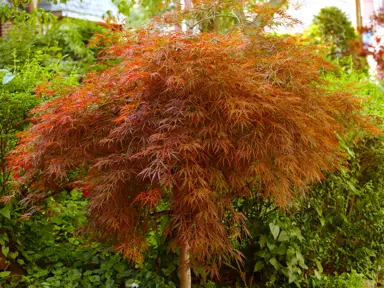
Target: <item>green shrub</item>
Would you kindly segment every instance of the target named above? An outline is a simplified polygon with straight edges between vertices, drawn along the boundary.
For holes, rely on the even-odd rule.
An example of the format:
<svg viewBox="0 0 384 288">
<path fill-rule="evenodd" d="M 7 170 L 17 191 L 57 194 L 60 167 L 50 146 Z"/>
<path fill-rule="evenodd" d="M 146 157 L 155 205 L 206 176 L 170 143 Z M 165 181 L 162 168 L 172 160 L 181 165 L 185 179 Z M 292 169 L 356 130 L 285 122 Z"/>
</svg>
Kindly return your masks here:
<svg viewBox="0 0 384 288">
<path fill-rule="evenodd" d="M 168 273 L 176 273 L 175 263 L 167 263 L 152 265 L 150 259 L 142 266 L 130 264 L 118 253 L 110 247 L 99 243 L 78 233 L 78 228 L 86 223 L 85 206 L 88 202 L 79 190 L 74 190 L 69 193 L 65 191 L 47 200 L 44 206 L 29 219 L 22 220 L 18 219 L 24 211 L 16 204 L 6 206 L 0 210 L 0 241 L 3 253 L 9 263 L 15 262 L 21 275 L 17 275 L 14 270 L 10 269 L 4 273 L 0 272 L 0 287 L 8 288 L 15 287 L 19 288 L 62 287 L 70 288 L 75 287 L 112 287 L 116 288 L 126 284 L 138 284 L 142 287 L 177 288 L 175 284 L 167 278 Z M 159 251 L 151 250 L 154 255 Z M 160 271 L 155 270 L 158 266 Z"/>
<path fill-rule="evenodd" d="M 344 273 L 340 275 L 336 276 L 323 276 L 320 278 L 315 278 L 311 279 L 309 287 L 314 288 L 368 288 L 372 286 L 367 286 L 367 282 L 364 278 L 364 276 L 353 271 L 352 273 Z"/>
<path fill-rule="evenodd" d="M 70 193 L 64 192 L 55 199 L 51 198 L 47 202 L 43 210 L 31 219 L 22 221 L 17 220 L 19 213 L 13 210 L 11 216 L 13 233 L 17 230 L 17 242 L 10 241 L 11 247 L 10 251 L 17 250 L 13 253 L 17 254 L 17 262 L 24 271 L 22 277 L 13 277 L 12 274 L 2 282 L 1 287 L 27 287 L 31 288 L 44 287 L 117 287 L 132 275 L 132 271 L 122 257 L 106 247 L 75 235 L 75 228 L 83 224 L 86 219 L 84 212 L 84 207 L 87 202 L 78 190 Z"/>
<path fill-rule="evenodd" d="M 16 143 L 16 132 L 23 130 L 28 123 L 24 120 L 30 111 L 40 101 L 33 92 L 35 85 L 44 77 L 49 77 L 50 73 L 38 64 L 41 55 L 39 53 L 37 56 L 25 64 L 21 70 L 15 69 L 11 71 L 2 69 L 0 73 L 0 80 L 3 80 L 0 84 L 0 171 L 0 193 L 4 196 L 11 173 L 6 166 L 6 157 L 8 152 L 13 149 Z"/>
<path fill-rule="evenodd" d="M 7 163 L 6 158 L 9 151 L 14 148 L 16 141 L 16 133 L 22 130 L 29 125 L 29 121 L 27 121 L 27 117 L 31 109 L 35 107 L 41 100 L 44 100 L 44 95 L 37 96 L 34 90 L 36 86 L 44 80 L 51 79 L 57 71 L 55 67 L 46 67 L 41 65 L 42 51 L 35 51 L 34 56 L 26 60 L 26 62 L 19 66 L 15 64 L 11 69 L 1 69 L 0 72 L 0 195 L 4 195 L 8 185 L 12 172 L 7 169 Z M 76 75 L 72 74 L 64 78 L 58 76 L 49 84 L 52 89 L 76 85 L 77 81 Z M 13 57 L 17 60 L 17 54 L 13 52 Z"/>
<path fill-rule="evenodd" d="M 298 219 L 302 226 L 303 236 L 307 239 L 306 246 L 308 253 L 313 252 L 324 268 L 330 273 L 341 273 L 345 271 L 349 272 L 355 270 L 369 278 L 375 278 L 384 252 L 384 225 L 383 182 L 382 178 L 384 158 L 384 137 L 367 137 L 361 140 L 353 147 L 346 148 L 350 155 L 349 170 L 335 175 L 330 175 L 324 183 L 314 189 L 311 199 L 302 206 Z"/>
<path fill-rule="evenodd" d="M 82 72 L 89 70 L 91 65 L 95 62 L 99 48 L 91 47 L 88 45 L 94 34 L 106 32 L 105 28 L 99 24 L 94 22 L 67 18 L 59 19 L 52 14 L 48 13 L 43 10 L 37 9 L 32 13 L 28 13 L 10 8 L 13 16 L 12 26 L 4 39 L 0 38 L 0 68 L 7 69 L 16 65 L 22 66 L 31 56 L 35 57 L 36 51 L 41 51 L 40 63 L 46 67 L 55 67 L 55 70 L 68 73 L 74 70 L 78 70 Z M 14 51 L 18 57 L 15 58 L 10 51 Z"/>
</svg>

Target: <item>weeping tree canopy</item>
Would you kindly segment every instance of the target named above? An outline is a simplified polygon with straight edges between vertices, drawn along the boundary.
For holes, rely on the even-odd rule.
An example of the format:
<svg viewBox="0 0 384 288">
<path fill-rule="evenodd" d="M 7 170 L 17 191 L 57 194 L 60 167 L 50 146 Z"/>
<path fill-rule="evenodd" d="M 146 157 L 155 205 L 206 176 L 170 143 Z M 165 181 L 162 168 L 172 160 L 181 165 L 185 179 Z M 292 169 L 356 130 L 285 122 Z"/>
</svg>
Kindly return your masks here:
<svg viewBox="0 0 384 288">
<path fill-rule="evenodd" d="M 296 37 L 282 37 L 268 34 L 259 29 L 250 34 L 242 29 L 233 29 L 229 34 L 164 32 L 155 27 L 117 35 L 115 45 L 105 52 L 105 58 L 120 60 L 118 64 L 103 71 L 90 74 L 79 88 L 42 104 L 34 110 L 33 125 L 20 136 L 20 144 L 11 156 L 10 163 L 16 171 L 25 203 L 37 205 L 46 197 L 62 189 L 63 185 L 79 183 L 89 191 L 89 226 L 99 235 L 113 241 L 129 258 L 138 259 L 146 246 L 145 238 L 151 229 L 156 229 L 156 217 L 165 214 L 170 215 L 166 231 L 177 247 L 188 243 L 193 263 L 206 266 L 209 272 L 215 273 L 215 267 L 232 256 L 241 257 L 232 246 L 236 236 L 244 226 L 244 217 L 232 209 L 232 199 L 251 196 L 253 187 L 265 197 L 272 197 L 278 205 L 284 206 L 296 195 L 305 192 L 307 184 L 322 179 L 324 171 L 332 171 L 341 165 L 345 156 L 338 144 L 338 135 L 343 136 L 351 126 L 371 127 L 363 115 L 358 101 L 350 93 L 328 89 L 321 75 L 322 70 L 331 68 L 329 64 L 313 54 L 311 47 L 305 46 Z"/>
</svg>

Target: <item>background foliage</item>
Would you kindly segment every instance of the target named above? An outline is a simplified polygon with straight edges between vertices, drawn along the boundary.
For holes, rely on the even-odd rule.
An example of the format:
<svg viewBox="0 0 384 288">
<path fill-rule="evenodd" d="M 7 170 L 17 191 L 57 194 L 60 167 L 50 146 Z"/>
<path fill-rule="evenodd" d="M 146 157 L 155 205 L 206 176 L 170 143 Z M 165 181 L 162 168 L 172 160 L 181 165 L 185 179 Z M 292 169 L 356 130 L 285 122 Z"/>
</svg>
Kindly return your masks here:
<svg viewBox="0 0 384 288">
<path fill-rule="evenodd" d="M 308 33 L 309 38 L 316 43 L 321 44 L 325 43 L 329 45 L 328 56 L 332 58 L 338 58 L 343 56 L 350 51 L 350 42 L 357 39 L 357 35 L 350 21 L 345 13 L 337 7 L 327 7 L 321 9 L 319 13 L 314 17 L 313 22 Z"/>
<path fill-rule="evenodd" d="M 0 8 L 0 17 L 5 21 L 12 17 L 12 26 L 5 37 L 0 39 L 0 68 L 6 68 L 22 65 L 32 58 L 39 54 L 39 64 L 45 67 L 52 67 L 68 74 L 75 70 L 81 73 L 89 70 L 91 65 L 95 63 L 100 48 L 93 47 L 88 45 L 96 33 L 103 33 L 108 30 L 100 24 L 88 21 L 67 18 L 59 19 L 55 16 L 37 8 L 33 13 L 29 13 L 5 6 Z"/>
</svg>

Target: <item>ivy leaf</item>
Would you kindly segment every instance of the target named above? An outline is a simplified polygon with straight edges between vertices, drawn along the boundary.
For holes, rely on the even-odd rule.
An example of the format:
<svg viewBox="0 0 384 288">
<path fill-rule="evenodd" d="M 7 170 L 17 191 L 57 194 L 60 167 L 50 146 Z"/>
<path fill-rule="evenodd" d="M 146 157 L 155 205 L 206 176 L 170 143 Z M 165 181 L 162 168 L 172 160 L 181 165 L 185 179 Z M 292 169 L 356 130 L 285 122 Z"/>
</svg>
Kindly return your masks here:
<svg viewBox="0 0 384 288">
<path fill-rule="evenodd" d="M 104 287 L 109 288 L 113 288 L 113 285 L 115 281 L 112 279 L 108 278 L 107 282 L 105 284 L 106 286 Z"/>
<path fill-rule="evenodd" d="M 267 246 L 270 251 L 274 250 L 276 248 L 276 244 L 272 242 L 267 242 Z"/>
<path fill-rule="evenodd" d="M 277 279 L 276 274 L 275 274 L 271 275 L 271 276 L 269 280 L 269 283 L 273 284 L 276 280 Z"/>
<path fill-rule="evenodd" d="M 291 283 L 297 280 L 298 276 L 293 269 L 288 269 L 288 273 L 289 283 Z"/>
<path fill-rule="evenodd" d="M 280 265 L 276 258 L 271 258 L 269 261 L 276 270 L 279 270 L 280 269 Z"/>
<path fill-rule="evenodd" d="M 280 230 L 279 226 L 278 226 L 273 223 L 269 223 L 270 230 L 275 240 L 277 239 L 279 234 Z"/>
<path fill-rule="evenodd" d="M 294 236 L 298 238 L 301 243 L 304 239 L 304 238 L 301 233 L 300 229 L 296 227 L 291 233 L 291 236 Z"/>
<path fill-rule="evenodd" d="M 258 251 L 254 254 L 257 256 L 263 258 L 265 257 L 265 251 L 261 250 L 262 251 Z"/>
<path fill-rule="evenodd" d="M 89 277 L 90 282 L 99 282 L 100 280 L 100 276 L 98 275 L 94 275 Z"/>
<path fill-rule="evenodd" d="M 346 183 L 347 185 L 353 193 L 351 194 L 354 195 L 359 195 L 360 193 L 360 192 L 355 186 L 352 182 L 347 180 Z"/>
<path fill-rule="evenodd" d="M 323 271 L 323 267 L 320 261 L 319 260 L 315 260 L 316 265 L 318 269 L 319 274 L 321 274 Z"/>
<path fill-rule="evenodd" d="M 3 271 L 1 272 L 0 273 L 0 278 L 4 278 L 8 277 L 11 273 L 11 271 Z"/>
<path fill-rule="evenodd" d="M 267 243 L 268 238 L 267 236 L 263 234 L 263 235 L 260 236 L 259 243 L 261 248 L 264 248 L 266 241 Z"/>
<path fill-rule="evenodd" d="M 17 255 L 18 257 L 19 252 L 15 251 L 17 252 L 9 252 L 9 257 L 13 259 L 16 259 Z"/>
<path fill-rule="evenodd" d="M 7 234 L 6 233 L 2 233 L 4 234 L 0 235 L 0 245 L 4 246 L 6 243 L 7 242 L 9 241 L 9 238 Z"/>
<path fill-rule="evenodd" d="M 8 219 L 10 219 L 10 208 L 11 207 L 7 206 L 1 209 L 0 210 L 0 214 L 7 218 Z"/>
<path fill-rule="evenodd" d="M 264 268 L 265 265 L 264 262 L 259 260 L 255 265 L 254 270 L 254 272 L 258 272 L 259 271 L 263 268 Z"/>
<path fill-rule="evenodd" d="M 24 265 L 25 263 L 26 262 L 22 259 L 17 259 L 17 263 L 21 264 L 19 265 Z"/>
<path fill-rule="evenodd" d="M 280 246 L 273 250 L 273 252 L 279 255 L 284 255 L 286 252 L 286 246 L 283 244 L 280 245 Z"/>
<path fill-rule="evenodd" d="M 285 231 L 281 231 L 281 232 L 278 238 L 278 241 L 282 242 L 284 241 L 288 241 L 290 239 L 289 234 Z"/>
<path fill-rule="evenodd" d="M 300 261 L 299 260 L 297 257 L 293 257 L 291 258 L 290 258 L 288 262 L 286 263 L 288 263 L 292 266 L 298 265 L 296 264 Z"/>
<path fill-rule="evenodd" d="M 9 247 L 5 246 L 2 246 L 1 250 L 4 256 L 7 257 L 7 256 L 9 252 Z"/>
</svg>

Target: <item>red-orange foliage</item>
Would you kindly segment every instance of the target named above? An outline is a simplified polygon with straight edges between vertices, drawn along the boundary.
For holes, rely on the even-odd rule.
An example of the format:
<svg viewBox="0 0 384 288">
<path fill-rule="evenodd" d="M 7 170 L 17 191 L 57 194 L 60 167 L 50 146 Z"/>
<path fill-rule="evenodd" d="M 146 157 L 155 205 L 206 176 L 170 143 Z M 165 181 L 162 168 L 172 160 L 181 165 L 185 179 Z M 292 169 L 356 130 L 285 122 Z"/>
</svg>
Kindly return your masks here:
<svg viewBox="0 0 384 288">
<path fill-rule="evenodd" d="M 302 46 L 299 39 L 292 37 L 279 37 L 260 33 L 252 36 L 246 35 L 239 31 L 224 36 L 211 33 L 196 35 L 141 30 L 124 36 L 121 41 L 108 51 L 106 57 L 121 59 L 120 63 L 102 72 L 92 74 L 77 90 L 40 105 L 34 112 L 35 125 L 21 135 L 20 143 L 10 159 L 19 170 L 21 183 L 37 182 L 26 196 L 26 202 L 34 203 L 60 188 L 61 183 L 68 181 L 68 173 L 76 167 L 85 172 L 80 177 L 89 197 L 89 224 L 103 236 L 114 241 L 129 257 L 137 258 L 145 247 L 144 240 L 149 229 L 155 229 L 156 206 L 163 197 L 168 201 L 170 218 L 167 231 L 177 245 L 189 243 L 193 259 L 199 263 L 218 263 L 237 253 L 233 248 L 231 238 L 243 224 L 244 218 L 231 208 L 233 198 L 251 196 L 250 187 L 256 187 L 265 197 L 273 197 L 277 204 L 284 206 L 297 193 L 305 192 L 307 183 L 321 180 L 324 171 L 331 171 L 340 164 L 344 156 L 338 144 L 336 133 L 343 135 L 349 124 L 365 125 L 365 118 L 360 114 L 361 106 L 351 94 L 329 90 L 321 77 L 321 70 L 329 65 L 312 54 L 310 47 Z"/>
</svg>

